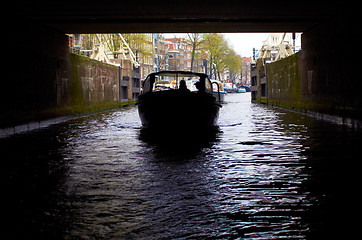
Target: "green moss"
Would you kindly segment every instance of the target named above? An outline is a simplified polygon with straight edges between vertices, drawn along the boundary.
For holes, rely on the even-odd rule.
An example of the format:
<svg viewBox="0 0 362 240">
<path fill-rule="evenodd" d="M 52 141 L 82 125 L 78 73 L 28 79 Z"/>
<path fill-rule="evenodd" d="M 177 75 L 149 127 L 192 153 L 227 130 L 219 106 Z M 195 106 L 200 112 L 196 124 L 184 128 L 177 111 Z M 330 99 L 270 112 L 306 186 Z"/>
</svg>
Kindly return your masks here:
<svg viewBox="0 0 362 240">
<path fill-rule="evenodd" d="M 301 98 L 302 100 L 301 91 L 301 74 L 299 68 L 299 62 L 300 54 L 297 53 L 290 56 L 281 60 L 271 63 L 267 66 L 268 86 L 268 104 L 275 106 L 279 106 L 288 108 L 293 109 L 301 108 Z"/>
<path fill-rule="evenodd" d="M 79 70 L 81 57 L 75 54 L 70 54 L 71 75 L 70 77 L 69 92 L 70 105 L 74 107 L 80 106 L 84 105 L 84 98 L 81 84 Z"/>
<path fill-rule="evenodd" d="M 88 93 L 85 93 L 83 89 L 81 75 L 82 77 L 82 69 L 94 68 L 96 65 L 102 69 L 110 69 L 113 71 L 118 72 L 118 67 L 108 64 L 103 63 L 86 57 L 71 53 L 69 54 L 70 68 L 69 84 L 67 89 L 68 93 L 68 103 L 49 109 L 37 113 L 37 119 L 43 119 L 62 116 L 67 115 L 79 115 L 92 113 L 117 108 L 121 108 L 125 106 L 134 104 L 136 101 L 131 101 L 120 103 L 117 101 L 110 101 L 106 100 L 96 101 L 91 101 L 87 99 Z"/>
<path fill-rule="evenodd" d="M 75 54 L 70 54 L 71 75 L 70 80 L 69 88 L 70 110 L 70 114 L 80 114 L 92 112 L 101 111 L 108 109 L 117 108 L 130 103 L 120 103 L 117 101 L 109 101 L 105 100 L 97 101 L 88 99 L 88 95 L 87 88 L 85 91 L 82 86 L 82 81 L 89 81 L 87 80 L 81 79 L 82 74 L 80 71 L 81 69 L 85 69 L 98 67 L 102 69 L 110 69 L 111 71 L 118 72 L 118 67 L 108 64 L 97 61 L 93 59 Z M 86 93 L 83 92 L 86 91 Z"/>
<path fill-rule="evenodd" d="M 331 114 L 335 114 L 335 109 L 330 103 L 326 102 L 319 102 L 306 99 L 302 96 L 301 81 L 300 59 L 301 55 L 297 53 L 281 60 L 271 63 L 268 66 L 267 72 L 268 78 L 268 97 L 267 104 L 280 107 L 302 112 L 311 111 Z"/>
<path fill-rule="evenodd" d="M 27 102 L 22 102 L 20 107 L 16 109 L 5 108 L 7 111 L 4 117 L 0 117 L 0 127 L 7 127 L 34 121 L 39 121 L 51 118 L 69 115 L 80 115 L 94 112 L 103 111 L 109 109 L 124 107 L 126 105 L 134 104 L 134 102 L 119 103 L 117 94 L 118 78 L 119 70 L 117 66 L 104 63 L 80 55 L 69 53 L 69 63 L 65 60 L 59 73 L 61 72 L 54 83 L 54 91 L 48 94 L 53 94 L 54 103 L 50 104 L 42 104 L 45 106 L 32 109 L 26 106 Z M 108 88 L 103 91 L 104 97 L 97 96 L 91 99 L 88 88 L 90 79 L 98 77 L 98 72 L 104 73 L 102 80 L 106 80 L 108 84 Z M 100 85 L 98 80 L 97 88 Z M 17 105 L 14 102 L 12 106 Z M 35 102 L 28 101 L 32 104 Z"/>
<path fill-rule="evenodd" d="M 46 119 L 64 116 L 69 115 L 80 116 L 78 115 L 89 114 L 104 111 L 112 109 L 123 108 L 127 106 L 131 106 L 135 104 L 137 102 L 135 101 L 128 101 L 130 102 L 116 103 L 107 103 L 84 106 L 76 105 L 78 106 L 67 106 L 44 110 L 45 111 L 37 112 L 36 114 L 33 118 L 33 120 L 38 121 Z"/>
<path fill-rule="evenodd" d="M 133 105 L 137 102 L 135 101 L 127 101 L 129 102 L 119 103 L 110 103 L 112 102 L 106 103 L 100 103 L 94 104 L 87 106 L 73 106 L 71 109 L 71 110 L 70 114 L 74 115 L 78 115 L 88 113 L 90 113 L 102 111 L 110 109 L 121 108 L 126 106 Z"/>
</svg>

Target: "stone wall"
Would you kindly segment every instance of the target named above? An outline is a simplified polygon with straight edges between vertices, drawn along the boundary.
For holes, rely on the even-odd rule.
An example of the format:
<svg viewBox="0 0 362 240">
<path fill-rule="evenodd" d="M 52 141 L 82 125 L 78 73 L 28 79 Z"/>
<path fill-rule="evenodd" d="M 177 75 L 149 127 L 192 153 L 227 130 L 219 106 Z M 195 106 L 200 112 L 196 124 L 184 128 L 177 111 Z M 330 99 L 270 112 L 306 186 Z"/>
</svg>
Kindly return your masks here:
<svg viewBox="0 0 362 240">
<path fill-rule="evenodd" d="M 252 68 L 251 73 L 251 85 L 252 83 L 251 89 L 252 101 L 258 102 L 261 103 L 267 103 L 267 98 L 268 94 L 267 89 L 267 80 L 266 76 L 267 70 L 264 60 L 260 59 L 258 59 L 256 63 Z"/>
<path fill-rule="evenodd" d="M 355 23 L 352 15 L 345 15 L 337 16 L 331 20 L 322 24 L 316 26 L 303 33 L 302 38 L 302 45 L 303 53 L 300 64 L 301 72 L 301 94 L 308 108 L 328 114 L 340 116 L 346 118 L 362 119 L 362 96 L 361 92 L 362 84 L 359 64 L 358 49 L 357 44 L 359 40 L 358 28 L 355 27 Z"/>
<path fill-rule="evenodd" d="M 67 36 L 51 29 L 23 25 L 22 32 L 11 32 L 6 39 L 6 46 L 16 46 L 17 48 L 5 48 L 4 54 L 6 63 L 1 81 L 0 94 L 0 128 L 7 128 L 34 122 L 39 122 L 47 119 L 60 117 L 72 114 L 78 114 L 116 107 L 131 100 L 135 90 L 132 87 L 132 65 L 129 60 L 120 61 L 121 67 L 100 62 L 82 56 L 69 53 L 68 40 Z"/>
<path fill-rule="evenodd" d="M 267 102 L 271 105 L 275 105 L 289 108 L 302 110 L 303 106 L 301 95 L 301 76 L 299 67 L 299 63 L 301 52 L 298 53 L 284 59 L 271 63 L 267 65 L 267 94 L 268 98 Z"/>
<path fill-rule="evenodd" d="M 355 80 L 350 80 L 348 85 L 344 80 L 348 75 L 341 74 L 346 70 L 340 68 L 334 69 L 327 67 L 322 63 L 320 67 L 313 61 L 310 62 L 310 53 L 303 51 L 276 62 L 271 63 L 267 65 L 267 98 L 265 102 L 269 105 L 281 107 L 289 109 L 322 119 L 359 128 L 361 127 L 361 110 L 359 89 L 352 90 L 353 86 L 358 86 L 360 83 Z M 346 89 L 350 89 L 350 94 L 346 94 Z M 321 56 L 317 58 L 321 61 Z M 344 66 L 344 62 L 339 65 Z M 323 60 L 328 62 L 327 59 Z M 262 102 L 258 99 L 255 100 Z M 342 80 L 337 79 L 342 78 Z"/>
<path fill-rule="evenodd" d="M 119 94 L 119 76 L 120 72 L 117 66 L 112 65 L 93 60 L 89 58 L 74 54 L 70 54 L 70 79 L 68 89 L 69 101 L 72 112 L 83 112 L 114 105 L 120 103 Z"/>
<path fill-rule="evenodd" d="M 359 42 L 358 37 L 358 28 L 355 27 L 353 17 L 347 12 L 325 22 L 317 25 L 303 32 L 302 37 L 302 51 L 297 54 L 276 62 L 271 63 L 267 65 L 267 81 L 268 95 L 266 101 L 267 104 L 284 107 L 336 122 L 360 128 L 362 123 L 362 93 L 361 95 L 362 84 L 358 56 L 358 50 L 356 43 Z"/>
<path fill-rule="evenodd" d="M 65 35 L 56 31 L 42 27 L 28 26 L 22 22 L 20 27 L 7 32 L 2 56 L 5 63 L 2 74 L 0 92 L 0 128 L 24 123 L 30 121 L 35 121 L 53 116 L 57 114 L 54 110 L 64 100 L 57 97 L 60 92 L 65 88 L 69 77 L 69 62 L 68 39 Z M 68 93 L 63 91 L 65 98 Z"/>
</svg>

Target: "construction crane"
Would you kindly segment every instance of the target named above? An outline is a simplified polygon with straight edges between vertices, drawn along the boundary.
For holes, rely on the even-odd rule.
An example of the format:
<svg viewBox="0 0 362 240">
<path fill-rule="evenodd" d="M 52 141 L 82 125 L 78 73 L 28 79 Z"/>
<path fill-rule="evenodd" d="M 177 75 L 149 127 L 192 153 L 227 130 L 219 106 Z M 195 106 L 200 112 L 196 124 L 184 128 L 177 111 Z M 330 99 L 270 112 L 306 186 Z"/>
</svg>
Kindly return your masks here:
<svg viewBox="0 0 362 240">
<path fill-rule="evenodd" d="M 120 50 L 126 60 L 127 58 L 125 53 L 128 53 L 131 61 L 135 68 L 138 68 L 140 65 L 137 60 L 137 58 L 135 54 L 134 54 L 132 50 L 129 46 L 127 42 L 119 32 L 119 35 L 122 41 L 121 40 L 120 46 Z M 126 48 L 129 51 L 125 51 Z M 123 43 L 123 47 L 122 45 Z M 122 52 L 121 50 L 122 48 Z"/>
<path fill-rule="evenodd" d="M 278 46 L 278 51 L 276 56 L 274 60 L 276 61 L 287 57 L 293 54 L 293 52 L 291 46 L 290 47 L 289 42 L 285 42 L 284 44 L 284 40 L 286 33 L 284 33 L 279 45 Z"/>
<path fill-rule="evenodd" d="M 101 41 L 101 36 L 98 34 L 96 34 L 96 39 L 97 37 L 98 42 L 93 45 L 92 54 L 90 57 L 95 60 L 107 63 L 111 63 L 111 62 L 106 53 L 106 48 L 104 45 L 103 41 Z"/>
<path fill-rule="evenodd" d="M 112 63 L 111 62 L 107 55 L 107 49 L 110 50 L 103 44 L 105 43 L 104 36 L 102 38 L 101 34 L 96 34 L 96 37 L 98 41 L 94 46 L 92 52 L 91 58 L 100 61 L 108 63 Z M 116 52 L 123 55 L 123 59 L 129 59 L 132 63 L 135 68 L 138 68 L 140 65 L 137 60 L 136 55 L 135 55 L 130 47 L 127 42 L 120 33 L 118 35 L 121 39 L 119 51 Z"/>
<path fill-rule="evenodd" d="M 285 32 L 279 42 L 279 34 L 270 34 L 266 40 L 264 41 L 262 46 L 259 51 L 255 54 L 257 60 L 258 59 L 264 59 L 272 62 L 275 61 L 282 59 L 289 56 L 293 54 L 293 46 L 290 46 L 289 42 L 285 41 L 284 41 L 286 34 Z"/>
</svg>

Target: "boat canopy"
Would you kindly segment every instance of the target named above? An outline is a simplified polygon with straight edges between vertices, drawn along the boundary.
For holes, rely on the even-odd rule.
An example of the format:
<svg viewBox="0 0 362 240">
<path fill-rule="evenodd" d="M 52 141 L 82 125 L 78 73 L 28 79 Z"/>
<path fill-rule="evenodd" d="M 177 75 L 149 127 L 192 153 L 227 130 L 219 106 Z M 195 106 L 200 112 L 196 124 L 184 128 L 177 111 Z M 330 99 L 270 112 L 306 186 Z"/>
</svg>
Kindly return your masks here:
<svg viewBox="0 0 362 240">
<path fill-rule="evenodd" d="M 211 79 L 211 81 L 213 85 L 213 90 L 214 92 L 218 92 L 219 91 L 223 93 L 225 92 L 224 90 L 224 86 L 222 82 L 218 80 Z"/>
<path fill-rule="evenodd" d="M 163 71 L 149 74 L 143 83 L 143 92 L 145 93 L 155 91 L 163 90 L 178 89 L 180 81 L 183 80 L 187 81 L 191 79 L 193 80 L 195 85 L 199 81 L 198 88 L 194 88 L 200 92 L 210 93 L 214 92 L 213 91 L 212 83 L 206 74 L 186 71 Z M 166 88 L 165 85 L 166 81 L 168 83 Z M 190 91 L 194 91 L 191 89 L 187 86 Z"/>
</svg>

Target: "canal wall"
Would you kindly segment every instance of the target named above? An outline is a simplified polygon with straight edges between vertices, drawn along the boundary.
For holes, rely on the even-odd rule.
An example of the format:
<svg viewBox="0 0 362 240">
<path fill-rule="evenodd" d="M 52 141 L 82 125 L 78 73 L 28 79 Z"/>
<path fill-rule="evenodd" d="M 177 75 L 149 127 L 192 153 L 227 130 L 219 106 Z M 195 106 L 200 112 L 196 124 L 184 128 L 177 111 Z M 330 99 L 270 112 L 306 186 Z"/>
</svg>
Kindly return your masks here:
<svg viewBox="0 0 362 240">
<path fill-rule="evenodd" d="M 133 72 L 132 65 L 129 60 L 120 61 L 119 66 L 108 64 L 90 59 L 86 57 L 69 53 L 68 37 L 62 33 L 43 27 L 26 26 L 22 32 L 11 32 L 8 46 L 19 46 L 23 51 L 16 52 L 9 48 L 5 49 L 4 55 L 9 64 L 3 73 L 0 91 L 0 129 L 7 129 L 11 132 L 17 132 L 15 128 L 33 129 L 45 122 L 49 125 L 49 119 L 59 119 L 53 122 L 57 122 L 67 116 L 76 115 L 117 107 L 135 99 L 139 91 L 139 81 Z M 26 36 L 37 36 L 32 38 Z"/>
<path fill-rule="evenodd" d="M 263 60 L 259 59 L 252 70 L 252 100 L 274 106 L 286 108 L 319 118 L 359 128 L 362 126 L 362 96 L 361 91 L 362 87 L 360 63 L 356 58 L 358 51 L 355 46 L 359 39 L 358 29 L 354 27 L 355 25 L 353 18 L 340 15 L 315 25 L 302 33 L 302 51 L 287 58 L 267 64 Z"/>
<path fill-rule="evenodd" d="M 67 98 L 65 107 L 70 107 L 71 113 L 82 113 L 116 106 L 120 103 L 119 82 L 121 72 L 117 66 L 101 62 L 82 56 L 76 54 L 70 53 L 70 70 L 69 86 L 60 89 L 68 90 L 68 100 Z M 129 65 L 125 64 L 128 69 Z"/>
<path fill-rule="evenodd" d="M 355 47 L 358 40 L 358 30 L 353 19 L 354 16 L 336 16 L 336 17 L 322 24 L 317 25 L 302 34 L 302 46 L 303 52 L 300 60 L 301 78 L 301 94 L 307 109 L 310 109 L 327 117 L 331 117 L 344 124 L 355 126 L 361 128 L 362 126 L 362 96 L 361 92 L 362 86 L 360 65 L 360 61 L 356 57 L 357 51 Z"/>
<path fill-rule="evenodd" d="M 9 127 L 32 121 L 38 121 L 47 118 L 54 117 L 57 113 L 53 110 L 58 106 L 57 92 L 62 84 L 66 85 L 69 78 L 69 62 L 68 39 L 65 35 L 56 31 L 43 27 L 28 25 L 22 22 L 19 28 L 8 30 L 2 55 L 6 64 L 2 72 L 0 92 L 0 128 Z"/>
<path fill-rule="evenodd" d="M 257 98 L 257 102 L 265 103 L 271 106 L 281 107 L 321 119 L 357 128 L 361 128 L 362 124 L 361 111 L 361 105 L 358 105 L 360 96 L 356 90 L 350 91 L 350 95 L 345 93 L 346 89 L 352 88 L 349 86 L 344 86 L 341 82 L 337 80 L 335 75 L 328 77 L 331 74 L 339 74 L 334 69 L 328 69 L 332 72 L 326 72 L 324 65 L 317 67 L 315 63 L 310 61 L 310 54 L 303 50 L 303 51 L 276 62 L 271 63 L 266 66 L 267 80 L 267 93 L 265 98 Z M 328 81 L 334 81 L 334 83 L 328 83 Z"/>
<path fill-rule="evenodd" d="M 301 82 L 300 61 L 302 53 L 300 52 L 283 59 L 276 62 L 271 63 L 267 65 L 267 95 L 266 103 L 270 105 L 288 108 L 301 111 L 305 111 L 308 107 L 302 98 L 301 91 Z"/>
<path fill-rule="evenodd" d="M 30 98 L 23 104 L 28 106 L 33 105 L 38 108 L 23 109 L 21 105 L 13 107 L 12 115 L 8 113 L 6 121 L 2 121 L 2 127 L 0 127 L 0 138 L 9 136 L 16 133 L 21 133 L 33 130 L 72 119 L 79 116 L 83 116 L 90 113 L 123 106 L 132 103 L 132 93 L 137 92 L 132 85 L 131 77 L 136 80 L 135 74 L 132 70 L 132 64 L 129 60 L 120 61 L 119 66 L 104 63 L 82 56 L 76 54 L 68 53 L 64 61 L 58 63 L 57 73 L 50 87 L 46 85 L 42 87 L 42 91 L 38 92 L 36 98 Z M 38 97 L 43 97 L 48 95 L 50 91 L 53 95 L 53 103 L 43 106 L 36 103 Z M 6 117 L 6 112 L 1 114 Z"/>
</svg>

